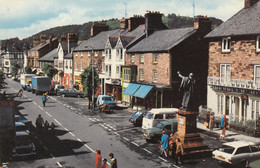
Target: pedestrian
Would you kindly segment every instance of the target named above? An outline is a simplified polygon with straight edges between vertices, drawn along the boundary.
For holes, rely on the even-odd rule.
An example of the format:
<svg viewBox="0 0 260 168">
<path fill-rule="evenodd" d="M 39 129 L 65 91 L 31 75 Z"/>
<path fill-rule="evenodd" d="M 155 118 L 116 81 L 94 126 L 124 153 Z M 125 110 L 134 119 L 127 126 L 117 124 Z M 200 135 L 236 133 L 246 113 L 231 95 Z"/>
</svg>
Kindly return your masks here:
<svg viewBox="0 0 260 168">
<path fill-rule="evenodd" d="M 176 141 L 174 136 L 173 135 L 172 133 L 169 138 L 169 147 L 167 148 L 169 148 L 168 152 L 169 156 L 172 156 L 170 157 L 175 158 L 176 145 Z"/>
<path fill-rule="evenodd" d="M 21 98 L 23 94 L 23 90 L 21 88 L 18 92 L 18 97 Z"/>
<path fill-rule="evenodd" d="M 47 120 L 46 120 L 44 124 L 44 138 L 47 142 L 48 138 L 48 134 L 49 124 Z"/>
<path fill-rule="evenodd" d="M 107 164 L 107 160 L 108 159 L 104 158 L 102 168 L 109 168 Z"/>
<path fill-rule="evenodd" d="M 50 126 L 51 131 L 51 135 L 54 135 L 55 133 L 55 126 L 53 122 L 52 122 Z"/>
<path fill-rule="evenodd" d="M 101 151 L 100 150 L 96 150 L 96 159 L 95 168 L 102 168 L 102 162 Z"/>
<path fill-rule="evenodd" d="M 214 127 L 214 125 L 215 119 L 213 114 L 211 112 L 210 116 L 209 125 L 210 131 L 212 131 Z"/>
<path fill-rule="evenodd" d="M 221 118 L 221 124 L 222 132 L 220 138 L 224 138 L 225 140 L 226 134 L 226 130 L 228 126 L 227 119 L 226 120 L 226 115 L 222 115 L 224 116 Z"/>
<path fill-rule="evenodd" d="M 161 146 L 162 148 L 161 155 L 165 154 L 164 155 L 165 157 L 169 156 L 167 155 L 168 151 L 167 152 L 168 149 L 169 137 L 165 132 L 163 129 L 162 134 L 163 134 L 161 138 Z"/>
<path fill-rule="evenodd" d="M 184 154 L 183 147 L 182 143 L 181 143 L 179 138 L 177 138 L 176 141 L 176 146 L 175 161 L 176 166 L 178 164 L 182 164 L 182 155 Z"/>
<path fill-rule="evenodd" d="M 38 137 L 41 136 L 42 130 L 44 123 L 44 121 L 40 114 L 39 114 L 37 118 L 35 123 L 37 130 Z"/>
<path fill-rule="evenodd" d="M 110 164 L 110 168 L 117 168 L 117 161 L 115 157 L 114 159 L 114 155 L 115 154 L 111 153 L 110 152 L 109 157 L 111 160 Z"/>
<path fill-rule="evenodd" d="M 210 114 L 211 113 L 207 112 L 205 120 L 206 124 L 206 127 L 209 128 Z"/>
<path fill-rule="evenodd" d="M 45 93 L 44 95 L 43 93 L 42 99 L 43 107 L 45 107 L 46 99 Z"/>
</svg>

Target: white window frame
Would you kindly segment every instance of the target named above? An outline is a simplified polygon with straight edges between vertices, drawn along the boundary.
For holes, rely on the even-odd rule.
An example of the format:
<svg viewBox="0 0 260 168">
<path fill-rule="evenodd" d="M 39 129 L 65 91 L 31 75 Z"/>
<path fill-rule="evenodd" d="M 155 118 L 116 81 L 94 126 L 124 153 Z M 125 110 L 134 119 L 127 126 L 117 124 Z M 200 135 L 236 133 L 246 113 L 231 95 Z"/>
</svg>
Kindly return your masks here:
<svg viewBox="0 0 260 168">
<path fill-rule="evenodd" d="M 95 57 L 99 56 L 98 55 L 98 51 L 95 51 Z"/>
<path fill-rule="evenodd" d="M 153 54 L 153 63 L 158 63 L 158 54 Z"/>
<path fill-rule="evenodd" d="M 231 50 L 230 51 L 231 45 L 231 38 L 229 37 L 225 38 L 223 38 L 222 41 L 222 52 L 230 52 Z"/>
<path fill-rule="evenodd" d="M 229 64 L 220 64 L 220 72 L 219 70 L 220 74 L 220 80 L 222 84 L 227 84 L 227 82 L 230 82 L 231 76 L 231 65 Z M 224 67 L 224 72 L 222 71 L 222 67 Z M 229 68 L 229 73 L 228 71 Z"/>
<path fill-rule="evenodd" d="M 257 36 L 256 41 L 256 51 L 259 52 L 260 52 L 260 36 Z"/>
<path fill-rule="evenodd" d="M 140 63 L 144 63 L 144 54 L 140 54 Z"/>
<path fill-rule="evenodd" d="M 145 80 L 143 79 L 144 71 L 143 69 L 139 69 L 139 80 L 141 81 Z"/>
<path fill-rule="evenodd" d="M 158 75 L 157 70 L 153 70 L 153 82 L 156 83 L 157 83 L 158 79 Z"/>
<path fill-rule="evenodd" d="M 83 57 L 83 52 L 81 52 L 81 57 Z"/>
<path fill-rule="evenodd" d="M 134 63 L 135 55 L 133 54 L 131 54 L 130 58 L 130 62 Z"/>
<path fill-rule="evenodd" d="M 91 51 L 88 51 L 88 55 L 90 58 L 91 54 Z"/>
<path fill-rule="evenodd" d="M 219 114 L 223 115 L 224 109 L 224 95 L 220 94 L 216 95 L 218 96 L 217 101 L 217 109 L 218 107 L 217 111 L 218 109 L 218 114 Z"/>
<path fill-rule="evenodd" d="M 105 51 L 106 50 L 102 51 L 102 56 L 105 57 L 106 53 Z"/>
<path fill-rule="evenodd" d="M 77 57 L 78 56 L 78 52 L 75 52 L 75 56 Z"/>
</svg>

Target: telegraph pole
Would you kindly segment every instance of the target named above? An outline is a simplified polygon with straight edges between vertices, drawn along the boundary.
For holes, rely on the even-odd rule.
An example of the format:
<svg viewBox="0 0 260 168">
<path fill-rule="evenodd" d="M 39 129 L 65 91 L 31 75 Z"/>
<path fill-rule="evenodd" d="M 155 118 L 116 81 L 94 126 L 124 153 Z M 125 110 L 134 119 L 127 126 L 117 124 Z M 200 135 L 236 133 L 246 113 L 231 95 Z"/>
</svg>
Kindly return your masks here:
<svg viewBox="0 0 260 168">
<path fill-rule="evenodd" d="M 125 8 L 125 18 L 127 18 L 127 2 L 124 2 Z"/>
<path fill-rule="evenodd" d="M 192 4 L 193 8 L 193 16 L 195 19 L 195 0 L 193 0 Z"/>
</svg>

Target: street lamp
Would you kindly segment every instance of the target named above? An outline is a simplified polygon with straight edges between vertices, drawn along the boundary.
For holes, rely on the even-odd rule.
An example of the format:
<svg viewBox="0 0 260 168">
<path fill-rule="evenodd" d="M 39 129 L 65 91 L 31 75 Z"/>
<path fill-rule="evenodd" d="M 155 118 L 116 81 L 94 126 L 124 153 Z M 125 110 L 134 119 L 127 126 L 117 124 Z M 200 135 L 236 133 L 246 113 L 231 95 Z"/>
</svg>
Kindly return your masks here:
<svg viewBox="0 0 260 168">
<path fill-rule="evenodd" d="M 85 48 L 91 48 L 92 54 L 92 112 L 94 112 L 94 48 L 90 46 L 85 46 Z"/>
</svg>

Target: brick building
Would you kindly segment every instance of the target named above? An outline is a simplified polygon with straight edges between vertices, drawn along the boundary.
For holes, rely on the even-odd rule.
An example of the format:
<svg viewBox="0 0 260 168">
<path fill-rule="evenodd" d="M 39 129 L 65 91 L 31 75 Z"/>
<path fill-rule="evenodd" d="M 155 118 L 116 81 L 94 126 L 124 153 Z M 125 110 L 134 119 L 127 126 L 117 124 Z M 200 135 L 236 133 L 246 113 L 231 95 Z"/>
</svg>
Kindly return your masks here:
<svg viewBox="0 0 260 168">
<path fill-rule="evenodd" d="M 260 86 L 260 18 L 259 20 L 260 12 L 260 4 L 259 0 L 245 0 L 245 7 L 225 22 L 220 25 L 206 36 L 209 41 L 209 58 L 208 81 L 208 96 L 207 104 L 209 108 L 219 116 L 226 114 L 230 121 L 241 122 L 245 122 L 248 120 L 254 120 L 259 118 Z"/>
<path fill-rule="evenodd" d="M 132 100 L 136 107 L 141 108 L 179 107 L 181 104 L 181 97 L 179 89 L 181 79 L 177 76 L 177 71 L 186 76 L 191 72 L 193 72 L 197 80 L 198 90 L 196 100 L 201 100 L 196 104 L 201 104 L 206 103 L 206 87 L 208 55 L 208 44 L 202 39 L 211 29 L 211 24 L 208 18 L 204 17 L 196 17 L 194 23 L 194 27 L 175 29 L 169 29 L 161 22 L 162 15 L 158 12 L 152 12 L 148 11 L 145 15 L 145 34 L 142 38 L 127 47 L 126 63 L 129 67 L 125 66 L 122 71 L 123 83 L 123 101 L 128 102 Z M 130 81 L 136 81 L 134 85 Z"/>
</svg>

